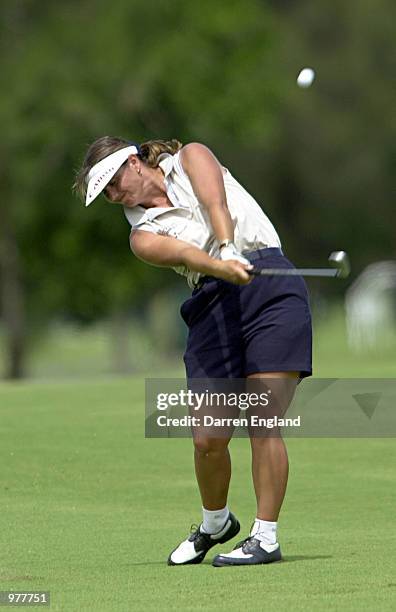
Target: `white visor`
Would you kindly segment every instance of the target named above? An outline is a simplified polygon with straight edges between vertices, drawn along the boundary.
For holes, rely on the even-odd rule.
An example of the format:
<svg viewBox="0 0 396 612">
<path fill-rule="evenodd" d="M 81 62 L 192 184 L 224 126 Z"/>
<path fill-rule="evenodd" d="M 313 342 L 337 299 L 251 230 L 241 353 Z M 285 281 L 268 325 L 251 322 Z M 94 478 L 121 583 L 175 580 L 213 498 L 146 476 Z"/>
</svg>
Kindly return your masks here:
<svg viewBox="0 0 396 612">
<path fill-rule="evenodd" d="M 85 205 L 89 206 L 96 197 L 101 193 L 118 170 L 131 154 L 138 154 L 138 150 L 136 146 L 127 146 L 111 154 L 100 161 L 91 168 L 87 178 L 87 188 Z"/>
</svg>

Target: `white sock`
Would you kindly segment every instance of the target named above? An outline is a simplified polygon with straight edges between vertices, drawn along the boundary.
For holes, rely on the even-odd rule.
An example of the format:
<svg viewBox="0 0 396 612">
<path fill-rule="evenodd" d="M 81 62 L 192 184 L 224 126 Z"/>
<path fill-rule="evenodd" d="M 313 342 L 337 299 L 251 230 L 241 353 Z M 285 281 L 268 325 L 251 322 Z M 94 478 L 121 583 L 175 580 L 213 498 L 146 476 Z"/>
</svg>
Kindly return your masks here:
<svg viewBox="0 0 396 612">
<path fill-rule="evenodd" d="M 272 522 L 263 520 L 256 518 L 252 527 L 250 534 L 250 536 L 254 536 L 258 540 L 266 544 L 272 545 L 277 543 L 277 522 Z"/>
<path fill-rule="evenodd" d="M 214 534 L 220 531 L 224 526 L 227 520 L 229 513 L 228 507 L 226 506 L 222 509 L 212 511 L 202 508 L 203 512 L 203 520 L 202 524 L 200 528 L 201 532 L 209 534 Z"/>
</svg>

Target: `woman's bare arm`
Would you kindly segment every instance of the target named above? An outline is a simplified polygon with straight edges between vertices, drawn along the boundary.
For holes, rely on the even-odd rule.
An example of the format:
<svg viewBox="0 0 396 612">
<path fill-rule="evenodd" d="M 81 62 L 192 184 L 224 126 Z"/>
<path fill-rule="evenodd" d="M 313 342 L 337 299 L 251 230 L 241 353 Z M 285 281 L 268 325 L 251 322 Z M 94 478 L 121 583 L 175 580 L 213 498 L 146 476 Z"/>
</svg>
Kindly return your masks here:
<svg viewBox="0 0 396 612">
<path fill-rule="evenodd" d="M 200 202 L 208 212 L 213 230 L 218 241 L 221 242 L 226 239 L 233 241 L 234 237 L 234 228 L 228 207 L 223 177 L 223 169 L 214 154 L 205 146 L 199 143 L 190 143 L 182 148 L 180 156 L 183 167 L 190 180 L 195 194 Z"/>
<path fill-rule="evenodd" d="M 234 260 L 222 261 L 212 258 L 204 251 L 188 243 L 172 237 L 159 235 L 154 233 L 141 230 L 132 230 L 130 237 L 130 245 L 133 252 L 139 259 L 155 266 L 171 267 L 184 266 L 193 271 L 204 275 L 213 276 L 237 284 L 247 284 L 253 278 L 247 273 L 248 266 Z"/>
</svg>

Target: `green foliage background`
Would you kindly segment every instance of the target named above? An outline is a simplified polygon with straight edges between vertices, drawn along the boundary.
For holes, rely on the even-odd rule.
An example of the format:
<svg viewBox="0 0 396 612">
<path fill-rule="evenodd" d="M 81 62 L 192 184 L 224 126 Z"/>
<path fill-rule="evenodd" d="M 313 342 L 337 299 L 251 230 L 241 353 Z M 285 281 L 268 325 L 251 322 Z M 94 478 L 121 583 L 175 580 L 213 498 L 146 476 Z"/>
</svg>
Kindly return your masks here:
<svg viewBox="0 0 396 612">
<path fill-rule="evenodd" d="M 128 227 L 121 210 L 99 201 L 87 210 L 71 195 L 71 183 L 88 143 L 104 134 L 120 135 L 139 141 L 157 137 L 204 141 L 256 197 L 279 230 L 286 253 L 299 264 L 322 264 L 330 251 L 341 247 L 351 252 L 354 276 L 372 260 L 394 258 L 395 224 L 391 221 L 394 195 L 395 146 L 394 31 L 396 5 L 389 0 L 271 2 L 255 0 L 202 0 L 198 3 L 179 0 L 113 0 L 72 0 L 66 3 L 26 0 L 4 0 L 1 4 L 0 66 L 4 84 L 0 98 L 2 134 L 0 145 L 2 199 L 0 205 L 1 284 L 6 293 L 7 253 L 14 251 L 13 273 L 23 305 L 18 327 L 23 326 L 25 339 L 37 334 L 54 318 L 91 322 L 115 312 L 145 311 L 148 298 L 163 287 L 180 286 L 181 280 L 172 272 L 148 268 L 134 259 L 128 248 Z M 312 65 L 318 73 L 314 87 L 306 91 L 296 88 L 295 76 L 303 65 Z M 334 284 L 325 291 L 343 290 Z"/>
</svg>

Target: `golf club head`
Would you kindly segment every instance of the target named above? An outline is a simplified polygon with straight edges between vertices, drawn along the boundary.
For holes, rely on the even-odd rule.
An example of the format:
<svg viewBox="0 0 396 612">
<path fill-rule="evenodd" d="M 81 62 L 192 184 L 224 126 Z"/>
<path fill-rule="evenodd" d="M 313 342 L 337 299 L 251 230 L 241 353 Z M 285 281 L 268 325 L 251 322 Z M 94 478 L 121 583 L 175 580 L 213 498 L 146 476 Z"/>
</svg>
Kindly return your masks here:
<svg viewBox="0 0 396 612">
<path fill-rule="evenodd" d="M 338 270 L 337 276 L 340 278 L 345 278 L 349 276 L 350 270 L 350 264 L 348 254 L 344 251 L 335 251 L 330 254 L 328 259 L 330 266 Z"/>
</svg>

